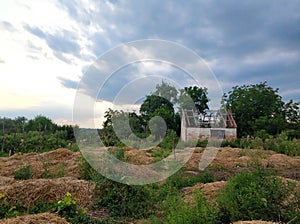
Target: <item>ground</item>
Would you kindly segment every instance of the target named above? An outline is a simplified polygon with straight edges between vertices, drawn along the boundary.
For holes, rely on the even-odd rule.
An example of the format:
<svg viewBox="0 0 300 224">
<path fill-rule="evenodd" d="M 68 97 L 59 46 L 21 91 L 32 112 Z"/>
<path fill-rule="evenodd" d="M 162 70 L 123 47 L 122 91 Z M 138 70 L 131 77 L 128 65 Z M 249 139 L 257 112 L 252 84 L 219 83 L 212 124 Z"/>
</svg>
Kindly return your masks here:
<svg viewBox="0 0 300 224">
<path fill-rule="evenodd" d="M 6 196 L 8 202 L 14 204 L 20 204 L 28 207 L 33 205 L 39 200 L 45 200 L 49 202 L 55 202 L 63 199 L 67 192 L 71 193 L 73 198 L 77 201 L 80 208 L 89 210 L 95 199 L 94 192 L 96 184 L 82 179 L 80 170 L 78 165 L 81 156 L 80 152 L 74 152 L 61 148 L 50 152 L 42 153 L 17 154 L 10 157 L 0 158 L 0 193 Z M 244 170 L 251 170 L 258 164 L 267 169 L 277 170 L 279 175 L 285 180 L 290 180 L 295 182 L 300 190 L 300 157 L 291 157 L 271 151 L 263 150 L 251 150 L 227 147 L 220 149 L 216 157 L 206 170 L 212 171 L 217 176 L 219 181 L 205 184 L 198 183 L 191 187 L 183 188 L 184 200 L 189 201 L 193 200 L 191 193 L 197 189 L 201 189 L 203 193 L 209 200 L 213 200 L 218 189 L 224 187 L 228 178 Z M 0 223 L 67 223 L 67 221 L 59 217 L 55 214 L 41 213 L 43 214 L 22 216 L 10 219 L 0 220 Z M 128 148 L 125 150 L 125 154 L 126 161 L 137 164 L 150 164 L 157 160 L 154 156 L 154 151 L 162 150 L 158 148 L 140 151 Z M 199 162 L 204 149 L 198 147 L 194 152 L 191 158 L 185 165 L 185 175 L 197 175 Z M 15 172 L 29 165 L 31 169 L 30 178 L 27 180 L 15 180 Z M 97 212 L 89 212 L 90 215 L 100 218 L 107 215 L 109 212 L 104 209 Z M 262 224 L 271 222 L 255 221 L 241 221 L 234 224 Z"/>
</svg>

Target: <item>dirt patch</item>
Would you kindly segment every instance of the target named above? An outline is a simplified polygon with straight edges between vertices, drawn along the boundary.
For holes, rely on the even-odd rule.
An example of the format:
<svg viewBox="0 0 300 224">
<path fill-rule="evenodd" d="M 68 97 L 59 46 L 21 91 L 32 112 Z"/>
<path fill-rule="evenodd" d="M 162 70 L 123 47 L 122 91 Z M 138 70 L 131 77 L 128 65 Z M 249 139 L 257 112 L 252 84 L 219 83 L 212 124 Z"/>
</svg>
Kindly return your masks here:
<svg viewBox="0 0 300 224">
<path fill-rule="evenodd" d="M 63 218 L 59 217 L 57 214 L 51 213 L 42 213 L 40 214 L 29 215 L 19 216 L 19 217 L 2 220 L 0 220 L 0 224 L 29 224 L 27 223 L 34 224 L 42 224 L 40 223 L 47 224 L 54 224 L 52 223 L 59 224 L 66 224 L 70 223 L 68 222 Z"/>
<path fill-rule="evenodd" d="M 79 178 L 81 174 L 77 165 L 79 157 L 81 156 L 80 152 L 73 152 L 64 148 L 60 148 L 49 152 L 41 153 L 16 154 L 10 157 L 6 158 L 0 158 L 0 176 L 12 177 L 14 172 L 25 166 L 30 166 L 33 174 L 32 178 L 41 178 L 45 175 L 53 174 L 54 176 L 59 172 L 64 176 Z"/>
<path fill-rule="evenodd" d="M 72 198 L 76 200 L 78 204 L 79 208 L 84 209 L 89 208 L 93 204 L 94 200 L 94 195 L 95 183 L 89 182 L 87 181 L 74 179 L 69 177 L 64 178 L 50 179 L 33 179 L 21 181 L 18 181 L 10 185 L 0 187 L 0 192 L 5 195 L 9 204 L 19 204 L 27 208 L 35 205 L 39 201 L 43 200 L 51 203 L 56 202 L 63 199 L 68 191 L 72 194 Z"/>
</svg>

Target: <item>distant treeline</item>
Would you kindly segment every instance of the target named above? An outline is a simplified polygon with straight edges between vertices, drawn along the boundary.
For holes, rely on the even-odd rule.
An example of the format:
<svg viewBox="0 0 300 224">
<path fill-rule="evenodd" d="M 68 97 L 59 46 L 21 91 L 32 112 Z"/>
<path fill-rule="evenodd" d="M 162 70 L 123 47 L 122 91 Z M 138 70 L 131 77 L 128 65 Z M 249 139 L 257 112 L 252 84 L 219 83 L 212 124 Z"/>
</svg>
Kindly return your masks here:
<svg viewBox="0 0 300 224">
<path fill-rule="evenodd" d="M 37 152 L 55 149 L 61 147 L 71 147 L 75 140 L 73 128 L 71 125 L 58 125 L 54 123 L 48 118 L 44 116 L 38 116 L 33 119 L 28 120 L 26 117 L 17 117 L 14 119 L 4 117 L 0 117 L 0 136 L 1 142 L 0 146 L 2 155 L 6 153 L 13 154 L 19 152 L 31 152 L 35 151 Z"/>
</svg>

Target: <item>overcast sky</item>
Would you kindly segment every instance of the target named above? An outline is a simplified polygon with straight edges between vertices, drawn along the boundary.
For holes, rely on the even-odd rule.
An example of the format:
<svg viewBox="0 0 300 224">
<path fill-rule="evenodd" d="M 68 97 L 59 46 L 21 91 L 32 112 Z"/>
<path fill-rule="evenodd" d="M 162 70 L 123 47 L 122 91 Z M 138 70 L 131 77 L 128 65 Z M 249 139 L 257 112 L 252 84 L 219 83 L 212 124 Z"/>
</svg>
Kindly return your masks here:
<svg viewBox="0 0 300 224">
<path fill-rule="evenodd" d="M 91 65 L 99 56 L 121 44 L 142 39 L 160 39 L 174 42 L 194 51 L 204 60 L 214 74 L 224 92 L 228 92 L 234 85 L 253 84 L 266 81 L 272 88 L 279 88 L 279 93 L 285 101 L 289 100 L 300 101 L 300 1 L 292 0 L 287 1 L 279 0 L 236 0 L 216 1 L 210 0 L 180 1 L 130 0 L 93 1 L 89 0 L 75 1 L 64 0 L 58 1 L 51 0 L 31 1 L 12 0 L 0 2 L 0 116 L 10 117 L 23 116 L 30 118 L 40 114 L 46 116 L 59 123 L 72 123 L 72 113 L 75 94 L 79 82 Z M 150 71 L 157 74 L 167 74 L 165 79 L 176 85 L 179 81 L 180 71 L 169 65 L 150 62 L 137 64 L 121 69 L 107 84 L 107 88 L 103 90 L 103 99 L 99 97 L 95 106 L 97 122 L 101 122 L 101 118 L 108 107 L 112 107 L 112 100 L 124 83 L 132 81 L 133 70 L 136 78 Z M 83 118 L 80 125 L 87 126 Z M 142 84 L 138 87 L 145 89 Z"/>
</svg>

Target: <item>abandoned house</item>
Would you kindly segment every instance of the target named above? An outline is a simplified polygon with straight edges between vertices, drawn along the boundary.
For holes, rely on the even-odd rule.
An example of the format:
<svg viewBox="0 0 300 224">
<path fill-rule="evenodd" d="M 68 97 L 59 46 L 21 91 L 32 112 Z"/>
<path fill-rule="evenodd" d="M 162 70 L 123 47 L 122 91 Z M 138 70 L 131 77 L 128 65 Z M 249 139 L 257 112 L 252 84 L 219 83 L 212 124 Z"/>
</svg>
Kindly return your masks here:
<svg viewBox="0 0 300 224">
<path fill-rule="evenodd" d="M 182 110 L 181 129 L 181 137 L 182 141 L 192 141 L 200 139 L 206 139 L 210 138 L 221 139 L 225 139 L 229 140 L 237 138 L 237 126 L 233 116 L 230 110 L 211 110 L 206 112 L 202 114 L 192 110 Z"/>
</svg>

